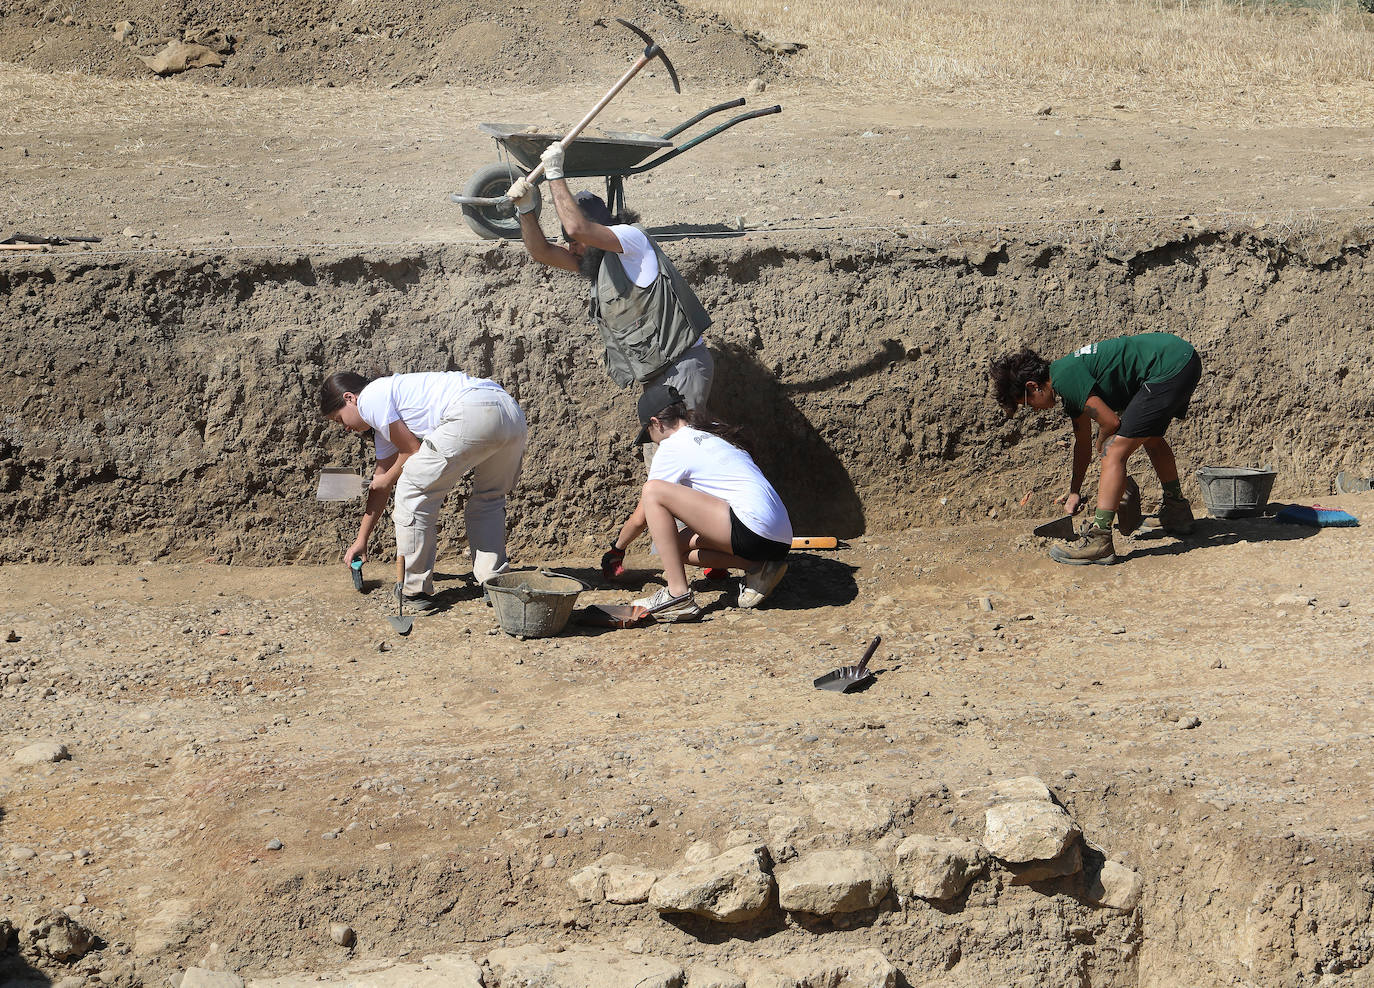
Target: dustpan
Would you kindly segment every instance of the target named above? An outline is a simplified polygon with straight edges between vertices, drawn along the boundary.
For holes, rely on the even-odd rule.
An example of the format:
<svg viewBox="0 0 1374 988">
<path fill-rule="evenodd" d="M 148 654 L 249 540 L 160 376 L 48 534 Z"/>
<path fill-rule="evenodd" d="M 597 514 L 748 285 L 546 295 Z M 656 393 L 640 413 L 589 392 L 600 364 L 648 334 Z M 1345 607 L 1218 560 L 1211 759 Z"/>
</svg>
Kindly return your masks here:
<svg viewBox="0 0 1374 988">
<path fill-rule="evenodd" d="M 866 667 L 881 642 L 881 636 L 875 636 L 865 652 L 859 664 L 838 668 L 814 680 L 813 685 L 818 689 L 846 693 L 865 686 L 872 682 L 876 676 Z"/>
</svg>

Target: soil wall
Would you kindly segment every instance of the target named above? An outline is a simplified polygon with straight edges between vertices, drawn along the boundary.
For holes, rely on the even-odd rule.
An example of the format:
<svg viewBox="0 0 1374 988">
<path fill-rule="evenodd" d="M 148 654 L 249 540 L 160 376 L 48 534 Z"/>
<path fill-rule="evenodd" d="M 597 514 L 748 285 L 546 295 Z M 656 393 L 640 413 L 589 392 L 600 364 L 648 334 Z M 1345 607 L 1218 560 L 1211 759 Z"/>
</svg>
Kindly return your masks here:
<svg viewBox="0 0 1374 988">
<path fill-rule="evenodd" d="M 577 278 L 531 264 L 517 245 L 497 244 L 414 252 L 22 258 L 0 270 L 0 341 L 9 357 L 0 398 L 0 561 L 70 561 L 213 557 L 236 562 L 326 561 L 351 538 L 358 506 L 314 503 L 315 471 L 328 463 L 367 464 L 367 446 L 313 413 L 317 382 L 331 369 L 461 370 L 501 381 L 526 407 L 531 435 L 524 476 L 511 502 L 512 543 L 526 561 L 594 553 L 634 502 L 644 472 L 632 444 L 635 402 L 606 379 Z M 1245 233 L 1200 232 L 1131 247 L 1003 241 L 933 247 L 899 239 L 824 246 L 681 242 L 669 248 L 716 318 L 708 337 L 718 356 L 716 410 L 754 430 L 761 463 L 789 504 L 798 533 L 847 535 L 1013 514 L 1044 518 L 1067 483 L 1069 432 L 1058 414 L 1023 414 L 1007 423 L 986 394 L 988 357 L 1027 342 L 1050 358 L 1112 334 L 1175 331 L 1197 344 L 1206 367 L 1190 419 L 1173 436 L 1191 496 L 1198 464 L 1277 466 L 1275 496 L 1324 491 L 1341 468 L 1374 472 L 1364 424 L 1374 411 L 1370 380 L 1374 283 L 1367 237 L 1298 250 Z M 445 542 L 462 542 L 456 506 L 448 508 Z M 1133 468 L 1152 502 L 1155 487 L 1144 458 Z"/>
</svg>

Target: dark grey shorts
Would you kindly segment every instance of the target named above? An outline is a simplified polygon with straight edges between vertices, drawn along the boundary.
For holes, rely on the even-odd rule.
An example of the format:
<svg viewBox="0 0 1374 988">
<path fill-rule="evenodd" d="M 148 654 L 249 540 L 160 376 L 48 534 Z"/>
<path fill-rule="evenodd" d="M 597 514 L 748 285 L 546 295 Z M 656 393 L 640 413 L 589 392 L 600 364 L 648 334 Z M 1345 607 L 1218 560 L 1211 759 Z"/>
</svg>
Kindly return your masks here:
<svg viewBox="0 0 1374 988">
<path fill-rule="evenodd" d="M 1117 434 L 1123 438 L 1147 438 L 1164 436 L 1171 421 L 1186 418 L 1193 393 L 1199 381 L 1202 368 L 1200 356 L 1195 352 L 1193 356 L 1177 374 L 1163 382 L 1145 383 L 1131 400 L 1120 417 L 1120 427 Z"/>
</svg>

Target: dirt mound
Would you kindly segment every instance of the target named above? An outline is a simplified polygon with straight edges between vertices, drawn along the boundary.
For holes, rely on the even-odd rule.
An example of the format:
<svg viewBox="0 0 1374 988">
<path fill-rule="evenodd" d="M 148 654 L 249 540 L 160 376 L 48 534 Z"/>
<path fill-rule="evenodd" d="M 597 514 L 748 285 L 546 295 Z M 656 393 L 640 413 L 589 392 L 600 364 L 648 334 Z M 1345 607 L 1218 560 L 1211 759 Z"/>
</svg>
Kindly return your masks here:
<svg viewBox="0 0 1374 988">
<path fill-rule="evenodd" d="M 615 78 L 643 45 L 614 21 L 617 16 L 632 20 L 662 44 L 684 80 L 739 81 L 772 73 L 773 56 L 712 15 L 689 13 L 671 0 L 637 0 L 631 3 L 561 0 L 518 8 L 492 0 L 464 0 L 418 5 L 398 0 L 346 3 L 300 0 L 245 5 L 222 2 L 189 3 L 184 0 L 97 0 L 81 6 L 24 0 L 0 9 L 0 59 L 44 71 L 74 71 L 117 78 L 148 77 L 150 70 L 141 59 L 155 55 L 171 41 L 197 40 L 220 53 L 224 66 L 202 68 L 174 78 L 231 86 L 466 84 L 507 85 L 539 89 Z"/>
</svg>

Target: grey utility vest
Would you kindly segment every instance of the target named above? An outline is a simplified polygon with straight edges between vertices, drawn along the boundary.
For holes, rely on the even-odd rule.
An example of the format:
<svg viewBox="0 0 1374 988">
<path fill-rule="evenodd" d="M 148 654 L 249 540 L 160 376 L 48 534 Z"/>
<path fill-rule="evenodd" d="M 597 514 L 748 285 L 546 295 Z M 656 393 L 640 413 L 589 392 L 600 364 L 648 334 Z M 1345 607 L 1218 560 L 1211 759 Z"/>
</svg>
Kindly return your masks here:
<svg viewBox="0 0 1374 988">
<path fill-rule="evenodd" d="M 691 348 L 712 321 L 698 299 L 654 240 L 649 237 L 660 267 L 658 277 L 647 287 L 636 286 L 626 273 L 618 253 L 606 251 L 591 291 L 590 312 L 604 341 L 606 368 L 612 380 L 622 387 L 652 379 Z"/>
</svg>

